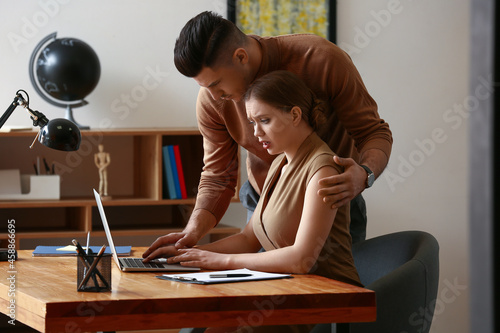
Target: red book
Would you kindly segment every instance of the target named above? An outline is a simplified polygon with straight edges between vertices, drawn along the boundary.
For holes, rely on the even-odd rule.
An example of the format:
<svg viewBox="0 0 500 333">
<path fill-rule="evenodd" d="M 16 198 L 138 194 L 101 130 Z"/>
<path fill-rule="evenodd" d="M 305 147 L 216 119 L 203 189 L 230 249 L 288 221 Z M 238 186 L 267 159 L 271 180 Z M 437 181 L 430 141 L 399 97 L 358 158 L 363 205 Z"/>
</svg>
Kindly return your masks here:
<svg viewBox="0 0 500 333">
<path fill-rule="evenodd" d="M 179 183 L 181 191 L 181 196 L 182 200 L 187 198 L 187 194 L 185 182 L 182 165 L 179 147 L 178 145 L 174 145 L 174 152 L 177 169 L 178 173 Z"/>
</svg>

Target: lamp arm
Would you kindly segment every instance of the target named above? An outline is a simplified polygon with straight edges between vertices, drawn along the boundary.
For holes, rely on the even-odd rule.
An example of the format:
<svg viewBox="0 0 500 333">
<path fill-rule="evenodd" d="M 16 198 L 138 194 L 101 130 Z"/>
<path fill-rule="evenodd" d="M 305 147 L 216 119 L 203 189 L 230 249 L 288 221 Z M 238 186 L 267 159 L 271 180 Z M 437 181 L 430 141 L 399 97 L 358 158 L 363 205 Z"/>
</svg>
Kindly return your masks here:
<svg viewBox="0 0 500 333">
<path fill-rule="evenodd" d="M 33 126 L 38 126 L 42 128 L 43 126 L 47 125 L 48 121 L 44 114 L 38 111 L 35 111 L 29 108 L 29 97 L 25 91 L 21 90 L 19 90 L 16 94 L 12 103 L 8 107 L 0 119 L 0 129 L 18 106 L 21 105 L 26 108 L 30 116 L 33 121 Z M 28 96 L 26 101 L 20 93 L 22 91 Z"/>
<path fill-rule="evenodd" d="M 16 96 L 13 101 L 9 106 L 5 112 L 0 119 L 0 128 L 2 128 L 2 127 L 7 120 L 11 115 L 16 108 L 21 104 L 20 101 L 21 98 L 24 102 L 24 100 L 20 95 L 16 95 Z"/>
</svg>

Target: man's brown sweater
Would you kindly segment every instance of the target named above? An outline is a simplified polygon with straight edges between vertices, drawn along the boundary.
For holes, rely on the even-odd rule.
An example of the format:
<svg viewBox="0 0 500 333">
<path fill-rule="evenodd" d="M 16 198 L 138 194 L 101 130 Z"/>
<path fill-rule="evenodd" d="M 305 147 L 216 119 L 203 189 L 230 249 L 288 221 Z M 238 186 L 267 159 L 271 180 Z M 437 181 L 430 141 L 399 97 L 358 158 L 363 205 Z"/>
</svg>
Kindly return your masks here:
<svg viewBox="0 0 500 333">
<path fill-rule="evenodd" d="M 358 162 L 361 152 L 371 149 L 378 149 L 384 152 L 389 160 L 392 144 L 392 134 L 387 123 L 379 117 L 376 103 L 367 91 L 357 70 L 348 55 L 334 44 L 318 36 L 307 34 L 296 34 L 273 37 L 265 37 L 251 36 L 260 43 L 262 50 L 262 62 L 256 78 L 275 70 L 287 70 L 296 74 L 314 91 L 317 97 L 327 103 L 326 122 L 318 132 L 319 136 L 341 157 L 351 157 Z M 247 161 L 248 179 L 256 191 L 260 192 L 271 163 L 275 156 L 271 156 L 262 146 L 253 134 L 253 128 L 247 119 L 244 101 L 236 102 L 229 100 L 213 100 L 208 90 L 201 87 L 198 97 L 196 109 L 199 128 L 204 138 L 204 167 L 201 177 L 195 209 L 205 209 L 212 213 L 219 222 L 234 195 L 239 168 L 238 153 L 238 144 L 248 151 Z"/>
</svg>

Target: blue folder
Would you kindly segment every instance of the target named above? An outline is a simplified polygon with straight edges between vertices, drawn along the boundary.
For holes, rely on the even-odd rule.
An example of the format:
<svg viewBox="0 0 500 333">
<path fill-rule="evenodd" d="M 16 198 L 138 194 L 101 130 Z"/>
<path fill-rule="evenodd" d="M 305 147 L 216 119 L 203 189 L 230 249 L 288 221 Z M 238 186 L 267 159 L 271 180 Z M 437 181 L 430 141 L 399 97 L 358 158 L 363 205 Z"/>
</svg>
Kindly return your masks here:
<svg viewBox="0 0 500 333">
<path fill-rule="evenodd" d="M 49 256 L 76 256 L 76 251 L 62 251 L 57 249 L 63 248 L 66 246 L 37 246 L 33 252 L 32 256 L 48 257 Z M 129 256 L 131 252 L 131 246 L 116 246 L 117 256 Z M 99 246 L 90 246 L 90 248 L 94 253 L 98 253 L 101 247 Z M 104 254 L 111 254 L 110 247 L 106 247 Z"/>
</svg>

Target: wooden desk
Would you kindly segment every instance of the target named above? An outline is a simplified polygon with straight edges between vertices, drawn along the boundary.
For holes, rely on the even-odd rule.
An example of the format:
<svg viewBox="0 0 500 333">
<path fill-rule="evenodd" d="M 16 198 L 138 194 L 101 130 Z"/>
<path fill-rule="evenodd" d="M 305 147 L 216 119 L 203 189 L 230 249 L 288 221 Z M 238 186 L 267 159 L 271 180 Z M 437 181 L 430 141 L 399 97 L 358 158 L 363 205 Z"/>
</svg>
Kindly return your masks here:
<svg viewBox="0 0 500 333">
<path fill-rule="evenodd" d="M 10 314 L 8 307 L 15 294 L 15 319 L 43 332 L 70 332 L 128 330 L 194 327 L 320 323 L 325 322 L 359 322 L 374 321 L 376 316 L 375 294 L 371 291 L 314 275 L 296 275 L 291 279 L 246 282 L 211 285 L 200 285 L 166 281 L 155 278 L 156 273 L 121 273 L 113 263 L 112 282 L 112 292 L 104 293 L 77 292 L 76 279 L 77 257 L 62 258 L 32 257 L 30 251 L 19 251 L 19 258 L 11 269 L 8 262 L 0 262 L 0 308 L 2 313 Z M 8 277 L 14 277 L 16 285 L 11 285 Z M 137 249 L 135 256 L 142 253 L 144 249 Z"/>
</svg>

